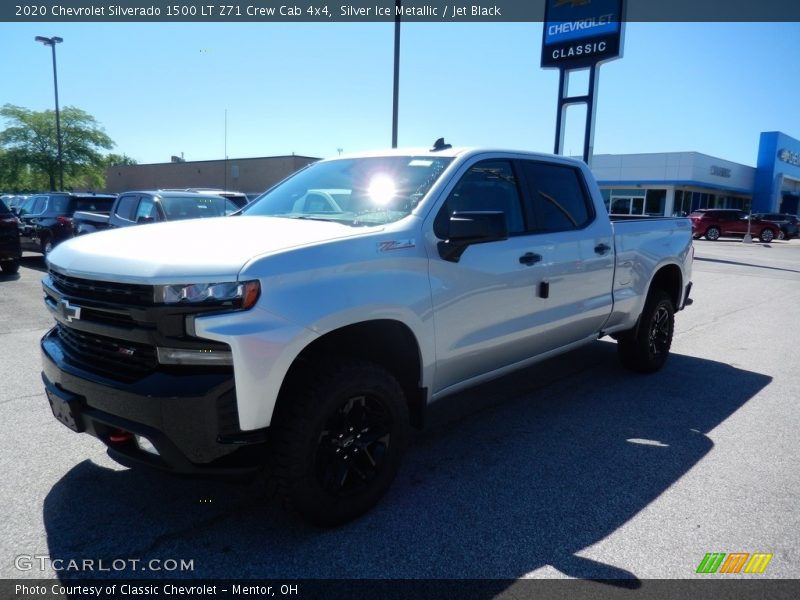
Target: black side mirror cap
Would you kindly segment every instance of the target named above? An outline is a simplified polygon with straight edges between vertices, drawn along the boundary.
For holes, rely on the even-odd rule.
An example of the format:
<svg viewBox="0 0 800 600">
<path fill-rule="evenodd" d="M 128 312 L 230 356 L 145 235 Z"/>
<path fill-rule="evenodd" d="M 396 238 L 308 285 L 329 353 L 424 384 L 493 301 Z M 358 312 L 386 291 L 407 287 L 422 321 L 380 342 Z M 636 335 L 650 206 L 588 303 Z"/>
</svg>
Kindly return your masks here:
<svg viewBox="0 0 800 600">
<path fill-rule="evenodd" d="M 508 238 L 508 229 L 506 215 L 501 211 L 474 211 L 472 212 L 456 212 L 451 215 L 448 225 L 448 240 L 438 242 L 439 255 L 442 259 L 452 262 L 458 262 L 461 256 L 470 245 L 504 240 Z"/>
</svg>

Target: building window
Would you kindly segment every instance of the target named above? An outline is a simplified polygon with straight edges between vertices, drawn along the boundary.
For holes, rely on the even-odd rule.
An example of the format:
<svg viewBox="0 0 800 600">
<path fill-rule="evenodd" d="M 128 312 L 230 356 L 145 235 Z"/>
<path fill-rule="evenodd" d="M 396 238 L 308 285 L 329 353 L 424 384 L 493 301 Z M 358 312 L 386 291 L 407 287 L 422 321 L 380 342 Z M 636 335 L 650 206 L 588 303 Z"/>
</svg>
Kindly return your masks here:
<svg viewBox="0 0 800 600">
<path fill-rule="evenodd" d="M 692 192 L 678 190 L 675 193 L 674 206 L 674 210 L 673 214 L 677 216 L 687 216 L 692 210 Z"/>
<path fill-rule="evenodd" d="M 663 216 L 664 214 L 666 201 L 666 190 L 662 189 L 650 189 L 646 191 L 645 213 L 649 216 Z"/>
</svg>

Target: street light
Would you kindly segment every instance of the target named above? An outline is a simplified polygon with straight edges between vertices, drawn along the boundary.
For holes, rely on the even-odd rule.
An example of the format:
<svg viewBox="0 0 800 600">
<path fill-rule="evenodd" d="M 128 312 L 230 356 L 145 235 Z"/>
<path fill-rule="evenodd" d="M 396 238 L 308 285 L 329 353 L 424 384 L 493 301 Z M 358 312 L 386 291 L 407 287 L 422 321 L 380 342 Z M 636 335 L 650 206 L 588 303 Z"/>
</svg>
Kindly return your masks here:
<svg viewBox="0 0 800 600">
<path fill-rule="evenodd" d="M 34 40 L 52 48 L 52 54 L 54 85 L 55 93 L 55 104 L 57 135 L 58 158 L 59 170 L 59 191 L 63 191 L 63 171 L 62 148 L 62 143 L 60 123 L 60 117 L 58 95 L 56 60 L 56 44 L 63 42 L 62 38 L 55 36 L 49 38 L 42 36 L 36 36 Z"/>
<path fill-rule="evenodd" d="M 392 127 L 392 148 L 397 148 L 398 142 L 398 123 L 399 101 L 400 38 L 400 18 L 402 6 L 402 0 L 395 0 L 395 17 L 394 40 L 394 63 L 393 86 L 393 104 Z"/>
</svg>

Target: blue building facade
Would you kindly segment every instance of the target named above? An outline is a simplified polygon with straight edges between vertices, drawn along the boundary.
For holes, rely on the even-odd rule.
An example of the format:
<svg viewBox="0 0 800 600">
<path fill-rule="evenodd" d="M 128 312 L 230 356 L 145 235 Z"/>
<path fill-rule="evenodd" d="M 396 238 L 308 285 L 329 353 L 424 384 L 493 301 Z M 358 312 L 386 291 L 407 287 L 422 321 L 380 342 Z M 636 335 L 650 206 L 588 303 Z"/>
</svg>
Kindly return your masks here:
<svg viewBox="0 0 800 600">
<path fill-rule="evenodd" d="M 760 137 L 760 141 L 753 196 L 753 212 L 777 212 L 797 214 L 800 202 L 800 141 L 780 132 L 763 132 Z"/>
<path fill-rule="evenodd" d="M 591 167 L 599 183 L 610 214 L 651 216 L 687 214 L 697 209 L 714 208 L 729 208 L 755 212 L 778 212 L 794 214 L 800 213 L 800 141 L 780 132 L 763 132 L 760 136 L 756 168 L 696 152 L 679 152 L 592 156 Z"/>
</svg>

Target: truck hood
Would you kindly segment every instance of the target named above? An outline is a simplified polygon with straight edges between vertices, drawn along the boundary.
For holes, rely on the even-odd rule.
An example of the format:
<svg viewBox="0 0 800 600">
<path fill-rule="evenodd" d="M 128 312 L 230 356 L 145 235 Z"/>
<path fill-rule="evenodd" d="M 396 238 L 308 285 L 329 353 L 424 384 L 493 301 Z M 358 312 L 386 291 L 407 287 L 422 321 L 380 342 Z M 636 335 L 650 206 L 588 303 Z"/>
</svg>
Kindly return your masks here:
<svg viewBox="0 0 800 600">
<path fill-rule="evenodd" d="M 202 283 L 233 280 L 246 263 L 257 256 L 279 252 L 292 248 L 363 234 L 365 229 L 356 229 L 340 223 L 283 218 L 235 216 L 231 217 L 209 218 L 134 226 L 89 234 L 69 240 L 57 246 L 47 257 L 51 267 L 68 275 L 129 283 Z"/>
</svg>

